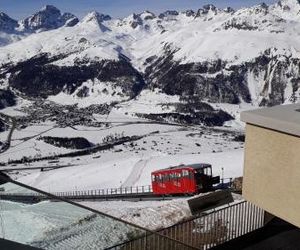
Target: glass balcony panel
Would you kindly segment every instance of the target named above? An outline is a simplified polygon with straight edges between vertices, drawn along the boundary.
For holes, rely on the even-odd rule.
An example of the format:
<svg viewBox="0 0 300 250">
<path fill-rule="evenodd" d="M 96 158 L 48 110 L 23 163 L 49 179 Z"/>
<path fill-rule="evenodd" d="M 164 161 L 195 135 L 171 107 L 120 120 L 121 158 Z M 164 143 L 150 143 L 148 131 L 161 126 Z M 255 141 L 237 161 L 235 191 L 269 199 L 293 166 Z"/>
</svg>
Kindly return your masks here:
<svg viewBox="0 0 300 250">
<path fill-rule="evenodd" d="M 6 183 L 0 187 L 0 226 L 0 237 L 6 239 L 20 243 L 33 246 L 44 249 L 104 249 L 111 246 L 116 245 L 132 238 L 145 235 L 146 231 L 106 216 L 99 214 L 90 211 L 62 201 L 50 201 L 45 199 L 46 196 L 28 189 L 21 187 L 11 183 Z"/>
</svg>

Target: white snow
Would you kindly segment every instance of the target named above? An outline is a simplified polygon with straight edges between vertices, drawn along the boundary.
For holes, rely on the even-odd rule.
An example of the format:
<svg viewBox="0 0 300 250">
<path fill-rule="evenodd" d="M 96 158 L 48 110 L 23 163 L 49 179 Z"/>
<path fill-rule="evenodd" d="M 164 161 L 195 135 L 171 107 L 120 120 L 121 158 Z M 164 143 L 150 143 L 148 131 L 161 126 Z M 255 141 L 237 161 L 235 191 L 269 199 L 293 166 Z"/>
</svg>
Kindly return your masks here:
<svg viewBox="0 0 300 250">
<path fill-rule="evenodd" d="M 162 93 L 159 89 L 155 89 L 153 90 L 145 90 L 141 92 L 139 96 L 138 96 L 134 99 L 124 103 L 123 103 L 117 106 L 121 108 L 122 112 L 135 113 L 157 113 L 172 112 L 174 109 L 174 107 L 167 107 L 167 105 L 163 106 L 165 104 L 170 104 L 179 102 L 180 96 L 176 95 L 172 96 Z"/>
<path fill-rule="evenodd" d="M 228 152 L 196 154 L 176 155 L 169 156 L 161 155 L 147 157 L 123 155 L 107 154 L 98 159 L 89 159 L 89 163 L 81 163 L 80 165 L 43 172 L 38 171 L 34 171 L 30 174 L 18 178 L 18 181 L 49 192 L 69 191 L 98 189 L 136 186 L 144 186 L 151 185 L 151 172 L 160 169 L 182 164 L 203 163 L 211 163 L 213 166 L 213 174 L 223 176 L 227 178 L 242 176 L 243 162 L 243 150 L 233 150 Z M 9 192 L 17 192 L 20 190 L 14 185 L 6 184 L 5 189 Z"/>
</svg>

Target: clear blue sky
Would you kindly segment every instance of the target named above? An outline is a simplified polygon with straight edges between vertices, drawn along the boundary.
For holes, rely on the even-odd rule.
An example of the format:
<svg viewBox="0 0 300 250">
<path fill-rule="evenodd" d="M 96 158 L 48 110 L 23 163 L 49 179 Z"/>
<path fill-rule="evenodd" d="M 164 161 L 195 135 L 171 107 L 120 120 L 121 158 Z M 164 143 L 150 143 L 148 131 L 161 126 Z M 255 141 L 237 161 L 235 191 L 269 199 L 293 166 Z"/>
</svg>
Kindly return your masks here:
<svg viewBox="0 0 300 250">
<path fill-rule="evenodd" d="M 87 13 L 94 10 L 103 13 L 108 14 L 114 17 L 122 17 L 127 16 L 132 13 L 138 13 L 144 10 L 149 10 L 155 13 L 159 13 L 165 10 L 174 10 L 198 9 L 205 4 L 211 3 L 220 8 L 223 8 L 229 6 L 236 8 L 254 5 L 263 2 L 263 0 L 190 0 L 0 0 L 0 10 L 6 13 L 10 16 L 17 19 L 21 19 L 33 13 L 38 10 L 43 6 L 47 4 L 53 5 L 60 9 L 63 12 L 70 12 L 81 18 Z M 273 3 L 277 0 L 265 0 L 264 2 L 268 4 Z"/>
</svg>

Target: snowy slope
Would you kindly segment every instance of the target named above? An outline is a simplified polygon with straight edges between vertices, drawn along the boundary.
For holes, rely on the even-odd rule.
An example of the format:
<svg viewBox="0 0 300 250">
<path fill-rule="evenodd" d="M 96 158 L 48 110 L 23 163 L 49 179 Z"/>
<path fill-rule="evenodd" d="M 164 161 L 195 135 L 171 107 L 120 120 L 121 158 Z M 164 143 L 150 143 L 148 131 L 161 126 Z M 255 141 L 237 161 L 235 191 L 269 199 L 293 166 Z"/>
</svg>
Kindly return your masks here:
<svg viewBox="0 0 300 250">
<path fill-rule="evenodd" d="M 18 21 L 11 18 L 6 14 L 0 11 L 0 46 L 4 46 L 11 43 L 18 41 L 34 33 L 39 32 L 45 31 L 58 28 L 64 26 L 73 26 L 79 22 L 77 17 L 70 13 L 65 13 L 61 14 L 60 10 L 55 7 L 50 5 L 45 5 L 42 9 L 30 16 L 22 20 Z"/>
<path fill-rule="evenodd" d="M 242 176 L 243 162 L 243 150 L 235 150 L 230 151 L 217 153 L 189 154 L 181 154 L 166 156 L 159 156 L 154 154 L 150 157 L 136 156 L 130 156 L 128 153 L 122 156 L 112 155 L 102 156 L 101 163 L 98 160 L 90 163 L 83 163 L 78 166 L 74 166 L 69 168 L 65 168 L 44 172 L 37 171 L 19 178 L 17 180 L 48 192 L 53 192 L 112 188 L 136 186 L 151 185 L 151 172 L 160 169 L 183 164 L 189 164 L 203 162 L 210 162 L 213 166 L 213 174 L 222 176 L 222 167 L 224 170 L 224 178 L 229 178 Z M 17 192 L 21 192 L 15 185 L 5 184 L 6 191 Z"/>
<path fill-rule="evenodd" d="M 41 33 L 33 34 L 17 43 L 16 43 L 0 48 L 1 59 L 2 64 L 7 63 L 7 61 L 23 61 L 42 53 L 49 53 L 52 55 L 60 55 L 58 54 L 66 55 L 67 57 L 59 61 L 59 65 L 65 65 L 73 62 L 78 58 L 82 59 L 86 58 L 91 59 L 99 58 L 104 59 L 111 59 L 116 60 L 118 57 L 117 46 L 109 41 L 109 37 L 105 33 L 99 26 L 96 20 L 92 19 L 88 21 L 83 20 L 82 22 L 74 27 L 64 27 L 50 31 Z M 88 36 L 88 40 L 84 38 Z M 95 49 L 95 43 L 97 46 Z"/>
</svg>

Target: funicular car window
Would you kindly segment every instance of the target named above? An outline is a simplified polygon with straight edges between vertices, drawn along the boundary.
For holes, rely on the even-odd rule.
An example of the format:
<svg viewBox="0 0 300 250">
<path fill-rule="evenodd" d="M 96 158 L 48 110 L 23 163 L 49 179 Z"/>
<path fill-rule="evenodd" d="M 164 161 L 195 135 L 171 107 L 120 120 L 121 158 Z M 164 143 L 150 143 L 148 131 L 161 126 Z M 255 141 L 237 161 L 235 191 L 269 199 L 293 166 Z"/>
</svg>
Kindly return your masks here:
<svg viewBox="0 0 300 250">
<path fill-rule="evenodd" d="M 211 169 L 208 167 L 206 167 L 205 170 L 205 174 L 207 175 L 211 175 Z"/>
<path fill-rule="evenodd" d="M 197 173 L 202 174 L 203 174 L 203 169 L 199 169 L 198 168 Z"/>
<path fill-rule="evenodd" d="M 187 170 L 182 170 L 182 176 L 185 177 L 189 176 L 189 171 Z"/>
<path fill-rule="evenodd" d="M 156 180 L 156 176 L 154 175 L 150 176 L 152 177 L 152 182 L 155 182 Z"/>
<path fill-rule="evenodd" d="M 166 182 L 164 181 L 169 181 L 169 173 L 168 175 L 167 173 L 163 175 L 163 181 Z"/>
<path fill-rule="evenodd" d="M 161 182 L 162 180 L 162 174 L 159 174 L 158 177 L 158 182 Z"/>
</svg>

